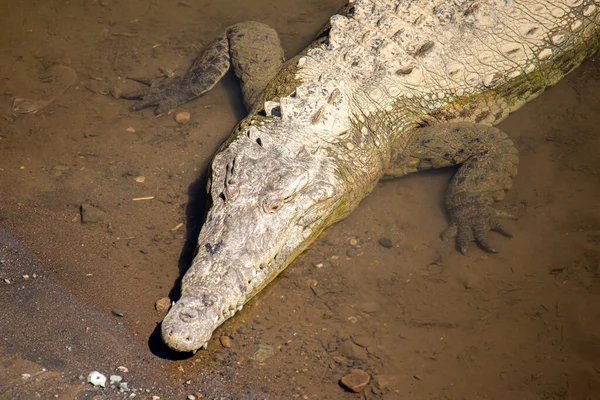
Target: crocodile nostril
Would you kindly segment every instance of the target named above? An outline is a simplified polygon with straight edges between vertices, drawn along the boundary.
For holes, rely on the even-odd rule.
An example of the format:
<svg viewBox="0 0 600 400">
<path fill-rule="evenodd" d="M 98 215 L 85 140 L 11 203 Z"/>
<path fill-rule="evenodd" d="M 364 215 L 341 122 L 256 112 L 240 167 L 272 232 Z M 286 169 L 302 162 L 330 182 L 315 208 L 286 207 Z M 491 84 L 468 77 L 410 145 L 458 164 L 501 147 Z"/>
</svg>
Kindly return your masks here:
<svg viewBox="0 0 600 400">
<path fill-rule="evenodd" d="M 184 310 L 186 311 L 181 311 L 179 315 L 180 318 L 183 322 L 188 323 L 193 322 L 198 317 L 198 313 L 194 310 Z"/>
</svg>

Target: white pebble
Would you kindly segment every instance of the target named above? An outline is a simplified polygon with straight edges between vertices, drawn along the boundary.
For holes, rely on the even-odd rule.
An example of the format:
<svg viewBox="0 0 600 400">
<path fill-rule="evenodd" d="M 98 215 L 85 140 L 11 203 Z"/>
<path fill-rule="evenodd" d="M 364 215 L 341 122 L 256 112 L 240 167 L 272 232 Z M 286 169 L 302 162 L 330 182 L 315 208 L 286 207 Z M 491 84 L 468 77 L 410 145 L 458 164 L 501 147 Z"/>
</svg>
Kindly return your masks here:
<svg viewBox="0 0 600 400">
<path fill-rule="evenodd" d="M 88 376 L 87 381 L 88 379 L 88 382 L 95 386 L 98 386 L 105 387 L 107 378 L 102 374 L 97 371 L 92 371 Z"/>
</svg>

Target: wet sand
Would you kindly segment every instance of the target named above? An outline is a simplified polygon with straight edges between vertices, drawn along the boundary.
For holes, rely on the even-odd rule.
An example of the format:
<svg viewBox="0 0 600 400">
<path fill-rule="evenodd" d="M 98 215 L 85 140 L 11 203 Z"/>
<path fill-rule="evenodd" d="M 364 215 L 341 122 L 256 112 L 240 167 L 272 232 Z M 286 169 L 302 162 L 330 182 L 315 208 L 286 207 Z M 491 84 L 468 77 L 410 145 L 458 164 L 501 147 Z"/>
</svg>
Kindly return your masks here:
<svg viewBox="0 0 600 400">
<path fill-rule="evenodd" d="M 553 399 L 594 399 L 600 391 L 600 288 L 598 271 L 600 260 L 600 114 L 600 60 L 592 60 L 500 125 L 515 142 L 521 154 L 520 173 L 499 208 L 518 213 L 520 220 L 505 222 L 515 238 L 490 237 L 501 253 L 491 256 L 474 247 L 466 258 L 438 238 L 446 223 L 441 197 L 453 170 L 436 171 L 382 182 L 351 216 L 331 228 L 246 308 L 214 333 L 208 350 L 181 357 L 164 350 L 154 332 L 162 316 L 153 307 L 158 298 L 177 295 L 177 280 L 189 261 L 204 209 L 203 175 L 214 152 L 244 113 L 237 84 L 231 73 L 208 94 L 176 110 L 191 112 L 191 123 L 180 127 L 170 115 L 155 119 L 151 111 L 129 113 L 129 102 L 110 97 L 109 88 L 133 89 L 136 85 L 124 76 L 158 76 L 160 66 L 182 73 L 199 50 L 231 24 L 252 18 L 278 29 L 288 58 L 301 50 L 344 1 L 129 2 L 112 0 L 69 2 L 27 0 L 0 5 L 0 260 L 6 260 L 0 267 L 0 398 L 34 398 L 36 391 L 44 398 L 114 399 L 129 396 L 112 389 L 94 389 L 77 378 L 96 369 L 108 375 L 124 364 L 131 387 L 153 388 L 135 398 L 179 399 L 198 391 L 206 398 L 269 399 Z M 337 383 L 352 367 L 365 370 L 373 378 L 361 395 L 346 393 Z M 15 97 L 39 101 L 46 106 L 35 115 L 9 116 Z M 90 204 L 104 212 L 104 221 L 82 225 L 78 207 Z M 55 73 L 58 65 L 77 73 L 73 83 Z M 234 339 L 230 349 L 220 346 L 219 337 L 225 334 Z M 262 362 L 250 358 L 260 347 L 268 358 Z M 377 243 L 383 236 L 393 241 L 392 249 Z M 132 198 L 155 196 L 152 200 L 133 202 Z M 114 308 L 124 312 L 124 318 L 112 315 Z M 25 381 L 21 373 L 38 374 Z"/>
</svg>

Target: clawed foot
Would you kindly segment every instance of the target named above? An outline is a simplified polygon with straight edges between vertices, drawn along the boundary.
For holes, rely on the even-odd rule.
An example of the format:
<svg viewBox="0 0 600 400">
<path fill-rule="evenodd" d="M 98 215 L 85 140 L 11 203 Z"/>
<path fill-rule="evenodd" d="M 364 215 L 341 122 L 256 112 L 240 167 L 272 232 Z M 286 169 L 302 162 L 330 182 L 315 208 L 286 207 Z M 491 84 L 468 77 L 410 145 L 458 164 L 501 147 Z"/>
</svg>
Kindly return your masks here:
<svg viewBox="0 0 600 400">
<path fill-rule="evenodd" d="M 467 254 L 469 244 L 473 240 L 485 250 L 491 253 L 498 253 L 488 240 L 487 233 L 491 230 L 499 233 L 506 237 L 512 237 L 512 235 L 504 229 L 498 220 L 500 218 L 517 219 L 517 217 L 511 214 L 497 210 L 477 199 L 474 199 L 456 206 L 449 208 L 450 225 L 442 234 L 442 238 L 446 240 L 456 238 L 456 247 L 463 255 Z"/>
<path fill-rule="evenodd" d="M 131 111 L 136 111 L 151 107 L 154 107 L 154 115 L 160 115 L 173 109 L 178 105 L 182 104 L 194 97 L 189 91 L 187 82 L 182 77 L 164 77 L 160 78 L 147 80 L 138 78 L 127 78 L 146 85 L 147 87 L 137 90 L 121 94 L 121 99 L 140 100 L 130 107 Z"/>
</svg>

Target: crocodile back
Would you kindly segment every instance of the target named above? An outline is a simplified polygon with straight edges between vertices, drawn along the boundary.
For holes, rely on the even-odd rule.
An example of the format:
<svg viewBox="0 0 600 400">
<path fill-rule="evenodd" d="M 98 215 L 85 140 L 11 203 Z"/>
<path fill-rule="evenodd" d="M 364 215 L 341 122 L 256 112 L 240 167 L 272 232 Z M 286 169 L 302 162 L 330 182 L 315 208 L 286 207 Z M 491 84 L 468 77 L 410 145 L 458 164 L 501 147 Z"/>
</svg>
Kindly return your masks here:
<svg viewBox="0 0 600 400">
<path fill-rule="evenodd" d="M 549 1 L 527 0 L 452 0 L 355 0 L 345 14 L 332 17 L 328 41 L 307 51 L 299 73 L 303 81 L 337 80 L 351 98 L 349 111 L 351 115 L 385 119 L 390 131 L 402 132 L 402 127 L 453 120 L 466 120 L 489 124 L 495 124 L 566 75 L 598 49 L 600 20 L 600 2 L 589 0 L 555 0 Z"/>
</svg>

